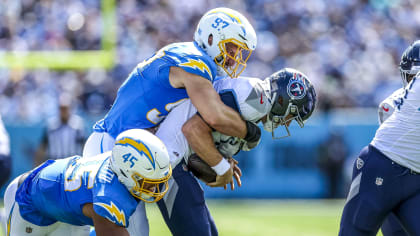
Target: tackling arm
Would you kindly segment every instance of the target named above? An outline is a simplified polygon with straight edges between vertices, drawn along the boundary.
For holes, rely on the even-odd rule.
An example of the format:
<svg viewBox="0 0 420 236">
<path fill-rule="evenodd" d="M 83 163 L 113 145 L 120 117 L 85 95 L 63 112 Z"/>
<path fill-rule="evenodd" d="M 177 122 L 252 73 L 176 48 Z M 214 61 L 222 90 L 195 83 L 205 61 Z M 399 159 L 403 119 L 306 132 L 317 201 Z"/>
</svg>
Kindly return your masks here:
<svg viewBox="0 0 420 236">
<path fill-rule="evenodd" d="M 170 74 L 170 81 L 172 86 L 178 88 L 185 87 L 189 97 L 203 118 L 211 127 L 224 134 L 241 138 L 245 138 L 247 135 L 247 127 L 245 121 L 243 121 L 238 113 L 224 104 L 221 100 L 218 93 L 214 89 L 211 82 L 209 80 L 205 79 L 200 76 L 189 73 L 178 67 L 171 67 Z"/>
<path fill-rule="evenodd" d="M 216 187 L 226 186 L 229 182 L 231 185 L 231 189 L 234 190 L 233 177 L 234 174 L 239 186 L 241 186 L 240 179 L 240 171 L 236 164 L 233 160 L 230 160 L 226 166 L 221 166 L 225 161 L 219 151 L 215 147 L 212 135 L 212 131 L 210 127 L 202 120 L 200 116 L 194 115 L 182 126 L 182 131 L 192 149 L 196 152 L 196 154 L 204 160 L 208 164 L 213 168 L 218 166 L 221 172 L 217 174 L 216 181 L 212 183 L 208 183 L 209 186 Z"/>
</svg>

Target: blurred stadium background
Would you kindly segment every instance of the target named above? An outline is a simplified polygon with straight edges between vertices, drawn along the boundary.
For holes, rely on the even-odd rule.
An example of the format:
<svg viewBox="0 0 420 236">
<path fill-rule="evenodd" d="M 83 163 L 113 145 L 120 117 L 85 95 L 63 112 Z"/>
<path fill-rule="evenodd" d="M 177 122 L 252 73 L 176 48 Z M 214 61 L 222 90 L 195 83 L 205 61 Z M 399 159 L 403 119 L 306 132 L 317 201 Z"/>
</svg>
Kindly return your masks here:
<svg viewBox="0 0 420 236">
<path fill-rule="evenodd" d="M 352 163 L 361 148 L 371 140 L 377 127 L 377 104 L 402 85 L 397 68 L 402 51 L 420 35 L 420 6 L 415 0 L 296 0 L 292 2 L 284 0 L 236 0 L 226 1 L 194 0 L 138 0 L 0 0 L 0 110 L 11 138 L 12 174 L 11 179 L 33 167 L 33 158 L 48 118 L 57 115 L 60 94 L 70 94 L 75 101 L 74 112 L 84 118 L 87 134 L 94 122 L 108 110 L 119 86 L 134 66 L 163 46 L 172 42 L 191 41 L 196 24 L 203 13 L 212 8 L 222 6 L 233 8 L 245 14 L 257 31 L 259 43 L 243 75 L 263 78 L 282 67 L 294 67 L 305 73 L 314 84 L 319 96 L 317 111 L 304 128 L 292 127 L 292 137 L 275 142 L 266 133 L 258 149 L 238 155 L 243 174 L 243 187 L 234 192 L 205 188 L 207 198 L 216 198 L 209 204 L 222 235 L 337 235 L 339 218 L 349 184 Z M 158 232 L 163 224 L 155 208 L 151 207 L 152 235 L 167 235 L 168 231 Z M 312 199 L 309 201 L 291 201 L 283 199 Z M 325 197 L 339 200 L 324 202 Z"/>
</svg>

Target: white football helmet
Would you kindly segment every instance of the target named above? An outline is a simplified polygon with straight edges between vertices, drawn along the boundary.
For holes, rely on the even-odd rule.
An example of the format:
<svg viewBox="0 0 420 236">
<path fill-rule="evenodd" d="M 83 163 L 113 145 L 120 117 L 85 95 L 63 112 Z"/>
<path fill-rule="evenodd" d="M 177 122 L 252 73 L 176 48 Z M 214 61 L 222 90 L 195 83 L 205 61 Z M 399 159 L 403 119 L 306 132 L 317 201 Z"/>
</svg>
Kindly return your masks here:
<svg viewBox="0 0 420 236">
<path fill-rule="evenodd" d="M 111 163 L 111 168 L 118 177 L 119 181 L 124 184 L 133 196 L 146 202 L 155 202 L 163 198 L 168 189 L 168 181 L 171 176 L 172 172 L 169 160 L 169 155 L 163 142 L 157 137 L 148 131 L 141 129 L 130 129 L 119 134 L 116 139 L 115 144 L 112 150 Z"/>
<path fill-rule="evenodd" d="M 234 10 L 227 8 L 216 8 L 209 11 L 200 19 L 194 36 L 194 40 L 200 47 L 204 49 L 211 58 L 214 59 L 215 63 L 221 68 L 230 76 L 234 78 L 238 77 L 246 67 L 246 63 L 257 44 L 257 37 L 254 28 L 242 14 Z M 236 53 L 228 53 L 226 46 L 229 42 L 237 46 Z M 235 61 L 235 65 L 230 65 L 226 64 L 229 58 Z M 211 46 L 209 43 L 209 36 L 212 36 L 212 41 Z"/>
</svg>

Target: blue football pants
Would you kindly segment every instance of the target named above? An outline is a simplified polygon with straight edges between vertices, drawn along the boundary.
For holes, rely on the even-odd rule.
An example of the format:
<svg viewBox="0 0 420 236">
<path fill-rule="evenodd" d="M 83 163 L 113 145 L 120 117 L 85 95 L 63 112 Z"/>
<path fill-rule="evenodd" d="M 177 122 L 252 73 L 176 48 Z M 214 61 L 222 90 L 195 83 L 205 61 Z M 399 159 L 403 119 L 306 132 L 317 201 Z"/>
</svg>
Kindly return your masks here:
<svg viewBox="0 0 420 236">
<path fill-rule="evenodd" d="M 186 169 L 184 162 L 180 162 L 173 170 L 173 177 L 170 181 L 169 185 L 170 185 L 168 192 L 163 199 L 158 202 L 158 205 L 164 219 L 173 236 L 217 236 L 218 234 L 217 228 L 205 202 L 204 193 L 197 179 L 193 176 L 191 172 Z"/>
<path fill-rule="evenodd" d="M 399 220 L 406 231 L 411 235 L 420 235 L 420 175 L 407 168 L 400 165 L 388 158 L 374 147 L 370 145 L 363 149 L 354 164 L 353 169 L 352 183 L 342 215 L 339 236 L 376 235 L 382 223 L 388 214 L 392 212 Z"/>
</svg>

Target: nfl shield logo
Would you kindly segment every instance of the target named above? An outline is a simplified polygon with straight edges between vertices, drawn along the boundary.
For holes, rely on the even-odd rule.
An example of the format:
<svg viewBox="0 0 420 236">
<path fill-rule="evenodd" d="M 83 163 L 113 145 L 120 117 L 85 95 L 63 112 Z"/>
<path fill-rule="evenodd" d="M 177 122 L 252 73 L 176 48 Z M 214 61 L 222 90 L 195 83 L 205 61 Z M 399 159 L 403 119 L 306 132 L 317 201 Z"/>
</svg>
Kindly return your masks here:
<svg viewBox="0 0 420 236">
<path fill-rule="evenodd" d="M 383 178 L 377 177 L 375 183 L 377 186 L 381 186 L 383 183 Z"/>
<path fill-rule="evenodd" d="M 30 227 L 26 227 L 26 231 L 25 229 L 26 233 L 32 233 L 32 228 Z"/>
<path fill-rule="evenodd" d="M 364 161 L 360 158 L 358 157 L 356 160 L 356 166 L 359 171 L 363 166 L 364 164 Z"/>
</svg>

